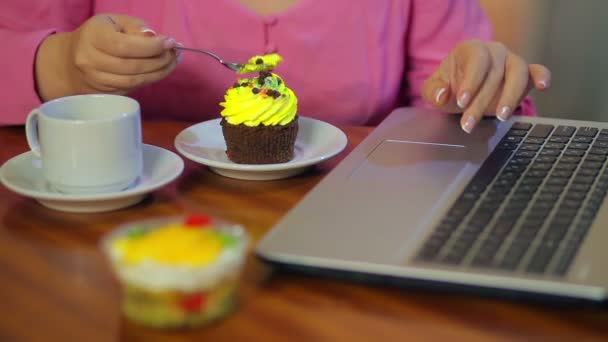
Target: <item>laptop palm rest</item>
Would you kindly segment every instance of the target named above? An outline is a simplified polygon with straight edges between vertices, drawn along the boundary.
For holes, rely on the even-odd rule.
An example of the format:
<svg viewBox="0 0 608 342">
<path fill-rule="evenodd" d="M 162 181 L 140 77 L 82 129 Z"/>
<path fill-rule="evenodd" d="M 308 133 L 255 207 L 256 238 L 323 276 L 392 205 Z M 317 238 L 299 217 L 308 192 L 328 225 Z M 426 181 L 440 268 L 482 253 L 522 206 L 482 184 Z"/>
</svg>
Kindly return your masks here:
<svg viewBox="0 0 608 342">
<path fill-rule="evenodd" d="M 370 262 L 395 265 L 402 264 L 423 236 L 425 225 L 431 224 L 428 220 L 439 217 L 435 211 L 445 207 L 446 196 L 451 195 L 450 187 L 461 186 L 476 169 L 470 162 L 470 152 L 465 146 L 383 140 L 346 177 L 337 175 L 333 187 L 318 187 L 313 195 L 299 203 L 300 210 L 289 213 L 280 230 L 272 231 L 273 238 L 265 247 L 273 250 L 273 254 L 288 262 L 292 255 L 300 260 L 307 257 Z M 323 198 L 324 205 L 319 205 L 315 198 Z M 301 224 L 288 224 L 297 221 Z"/>
</svg>

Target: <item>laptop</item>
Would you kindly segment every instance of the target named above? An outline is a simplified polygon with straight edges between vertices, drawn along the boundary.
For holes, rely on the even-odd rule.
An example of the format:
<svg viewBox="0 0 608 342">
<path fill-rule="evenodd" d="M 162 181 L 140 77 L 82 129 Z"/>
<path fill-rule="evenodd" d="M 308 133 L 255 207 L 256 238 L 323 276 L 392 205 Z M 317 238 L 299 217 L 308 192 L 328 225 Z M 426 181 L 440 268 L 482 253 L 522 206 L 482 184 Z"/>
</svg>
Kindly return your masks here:
<svg viewBox="0 0 608 342">
<path fill-rule="evenodd" d="M 354 279 L 375 278 L 408 283 L 468 290 L 527 295 L 605 303 L 608 289 L 608 202 L 604 201 L 608 186 L 608 124 L 604 123 L 535 117 L 517 117 L 505 122 L 489 118 L 481 121 L 473 134 L 465 134 L 459 127 L 460 116 L 443 114 L 423 109 L 399 108 L 393 112 L 376 128 L 263 237 L 256 247 L 256 254 L 263 260 L 292 269 L 320 272 L 331 275 L 352 275 Z"/>
</svg>

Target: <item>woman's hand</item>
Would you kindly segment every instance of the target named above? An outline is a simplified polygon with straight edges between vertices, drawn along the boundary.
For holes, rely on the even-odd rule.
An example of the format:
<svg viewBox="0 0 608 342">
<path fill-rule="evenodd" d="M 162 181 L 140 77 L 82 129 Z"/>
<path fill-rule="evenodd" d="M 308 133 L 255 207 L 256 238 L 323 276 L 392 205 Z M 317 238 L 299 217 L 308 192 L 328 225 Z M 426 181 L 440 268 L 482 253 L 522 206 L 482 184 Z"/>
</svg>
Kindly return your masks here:
<svg viewBox="0 0 608 342">
<path fill-rule="evenodd" d="M 39 95 L 45 100 L 62 96 L 87 93 L 104 93 L 125 94 L 135 89 L 162 79 L 174 70 L 179 61 L 173 48 L 178 44 L 171 38 L 158 36 L 139 19 L 120 15 L 98 15 L 89 19 L 73 32 L 51 35 L 41 44 L 36 61 L 36 75 Z"/>
<path fill-rule="evenodd" d="M 463 42 L 454 48 L 442 62 L 440 66 L 425 82 L 423 92 L 424 99 L 441 111 L 452 113 L 462 113 L 461 126 L 465 132 L 471 133 L 477 123 L 485 115 L 495 115 L 502 121 L 509 119 L 513 112 L 532 88 L 543 90 L 549 87 L 551 79 L 550 71 L 544 66 L 537 64 L 529 64 L 521 57 L 511 52 L 501 43 L 473 40 Z"/>
</svg>

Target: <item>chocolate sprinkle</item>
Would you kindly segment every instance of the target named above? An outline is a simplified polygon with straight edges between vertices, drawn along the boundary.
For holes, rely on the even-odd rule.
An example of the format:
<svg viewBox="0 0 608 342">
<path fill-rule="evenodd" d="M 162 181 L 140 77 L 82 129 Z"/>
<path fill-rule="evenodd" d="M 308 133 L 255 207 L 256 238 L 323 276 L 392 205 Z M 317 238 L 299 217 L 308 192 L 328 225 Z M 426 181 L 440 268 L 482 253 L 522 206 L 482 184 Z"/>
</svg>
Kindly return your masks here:
<svg viewBox="0 0 608 342">
<path fill-rule="evenodd" d="M 263 64 L 263 59 L 259 58 L 257 59 L 256 59 L 255 63 L 259 65 L 259 64 Z"/>
<path fill-rule="evenodd" d="M 250 86 L 249 85 L 249 83 L 248 82 L 244 82 L 240 85 L 244 87 Z"/>
<path fill-rule="evenodd" d="M 267 71 L 262 71 L 258 74 L 260 75 L 260 79 L 264 79 L 268 77 L 271 77 L 271 73 Z"/>
<path fill-rule="evenodd" d="M 252 90 L 253 95 L 254 94 L 258 94 L 260 91 L 260 89 L 259 88 L 255 88 L 255 86 Z"/>
<path fill-rule="evenodd" d="M 233 84 L 233 87 L 236 88 L 240 87 L 241 85 L 237 82 Z"/>
</svg>

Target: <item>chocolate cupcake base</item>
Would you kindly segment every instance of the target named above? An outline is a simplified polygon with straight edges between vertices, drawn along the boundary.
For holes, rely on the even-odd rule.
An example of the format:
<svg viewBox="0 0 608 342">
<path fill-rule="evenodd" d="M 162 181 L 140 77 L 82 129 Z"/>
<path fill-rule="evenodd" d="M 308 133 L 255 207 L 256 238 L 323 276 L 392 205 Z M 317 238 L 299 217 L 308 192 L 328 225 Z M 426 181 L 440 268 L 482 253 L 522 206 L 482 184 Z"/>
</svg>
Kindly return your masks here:
<svg viewBox="0 0 608 342">
<path fill-rule="evenodd" d="M 233 125 L 229 123 L 224 119 L 221 120 L 222 131 L 227 147 L 227 156 L 231 161 L 241 164 L 267 164 L 282 163 L 290 161 L 294 156 L 294 148 L 298 130 L 298 117 L 296 116 L 294 120 L 287 125 L 265 126 L 262 125 L 253 127 L 247 126 L 243 124 L 237 125 Z"/>
</svg>

